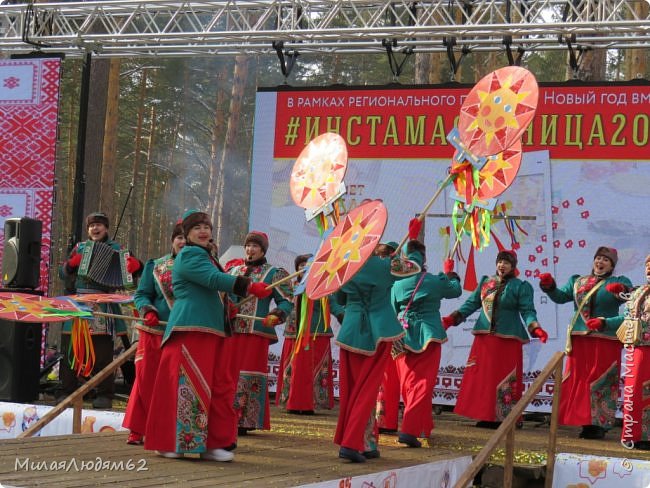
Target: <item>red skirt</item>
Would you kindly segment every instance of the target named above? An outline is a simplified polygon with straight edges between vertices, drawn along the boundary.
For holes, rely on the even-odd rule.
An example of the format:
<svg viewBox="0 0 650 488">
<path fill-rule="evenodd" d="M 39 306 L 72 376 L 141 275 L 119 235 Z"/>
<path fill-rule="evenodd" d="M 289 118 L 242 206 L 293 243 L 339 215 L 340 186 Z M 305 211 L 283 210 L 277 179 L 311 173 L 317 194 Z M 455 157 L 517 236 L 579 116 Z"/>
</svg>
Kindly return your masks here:
<svg viewBox="0 0 650 488">
<path fill-rule="evenodd" d="M 560 400 L 559 423 L 563 425 L 596 425 L 607 429 L 612 427 L 615 420 L 616 406 L 619 390 L 619 376 L 622 346 L 619 341 L 587 336 L 572 336 L 572 351 L 567 357 L 561 387 Z"/>
<path fill-rule="evenodd" d="M 130 393 L 123 423 L 124 427 L 135 433 L 144 434 L 156 376 L 160 360 L 162 335 L 157 335 L 141 330 L 135 358 L 135 380 Z"/>
<path fill-rule="evenodd" d="M 163 346 L 158 373 L 156 377 L 150 410 L 145 431 L 145 449 L 183 453 L 197 453 L 212 449 L 228 447 L 237 440 L 236 417 L 233 405 L 236 383 L 232 374 L 232 350 L 228 339 L 215 334 L 192 331 L 194 332 L 174 332 Z"/>
<path fill-rule="evenodd" d="M 316 409 L 332 409 L 334 405 L 333 378 L 331 347 L 331 338 L 327 336 L 311 336 L 307 345 L 295 353 L 295 339 L 285 339 L 281 356 L 276 393 L 276 405 L 284 404 L 288 410 L 303 410 L 312 411 Z"/>
<path fill-rule="evenodd" d="M 522 343 L 516 339 L 504 338 L 489 334 L 477 334 L 474 339 L 465 368 L 454 412 L 459 415 L 482 421 L 503 421 L 523 393 L 523 364 Z"/>
<path fill-rule="evenodd" d="M 623 399 L 623 425 L 621 437 L 621 443 L 628 444 L 636 441 L 650 441 L 650 346 L 639 346 L 635 347 L 624 347 L 624 356 L 626 363 L 622 370 L 624 378 Z"/>
<path fill-rule="evenodd" d="M 349 351 L 341 348 L 340 352 L 339 415 L 334 440 L 335 444 L 363 452 L 377 449 L 378 439 L 378 432 L 373 412 L 376 402 L 378 392 L 383 376 L 375 372 L 385 370 L 386 364 L 390 359 L 391 342 L 380 342 L 374 355 L 368 356 Z"/>
<path fill-rule="evenodd" d="M 393 430 L 397 430 L 400 399 L 400 382 L 396 362 L 391 358 L 387 363 L 383 376 L 383 380 L 378 393 L 376 411 L 378 427 Z"/>
<path fill-rule="evenodd" d="M 433 428 L 432 405 L 433 392 L 437 378 L 441 355 L 441 343 L 431 342 L 422 353 L 416 353 L 408 352 L 397 358 L 396 363 L 399 376 L 402 395 L 404 399 L 404 411 L 400 431 L 418 437 L 428 438 Z"/>
<path fill-rule="evenodd" d="M 238 421 L 238 426 L 244 428 L 270 430 L 270 404 L 268 388 L 268 356 L 270 339 L 253 334 L 243 334 L 235 333 L 229 340 L 237 358 L 235 362 L 238 379 L 234 405 Z"/>
</svg>

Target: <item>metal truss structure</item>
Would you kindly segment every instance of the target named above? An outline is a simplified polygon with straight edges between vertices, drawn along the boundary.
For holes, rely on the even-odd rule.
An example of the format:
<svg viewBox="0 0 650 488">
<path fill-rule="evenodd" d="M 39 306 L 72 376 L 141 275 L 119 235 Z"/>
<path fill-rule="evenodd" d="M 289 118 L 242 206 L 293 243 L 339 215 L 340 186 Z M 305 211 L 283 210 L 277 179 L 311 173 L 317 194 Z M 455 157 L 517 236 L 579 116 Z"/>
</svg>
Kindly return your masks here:
<svg viewBox="0 0 650 488">
<path fill-rule="evenodd" d="M 291 54 L 296 53 L 341 54 L 345 53 L 438 52 L 457 53 L 506 51 L 510 59 L 512 51 L 525 52 L 562 49 L 618 49 L 650 47 L 650 18 L 647 0 L 497 0 L 373 1 L 351 0 L 316 1 L 308 0 L 280 1 L 177 1 L 157 0 L 143 1 L 120 0 L 97 2 L 45 2 L 17 4 L 6 0 L 0 6 L 0 50 L 4 55 L 29 53 L 36 51 L 78 56 L 90 53 L 98 57 L 143 57 L 154 56 Z"/>
</svg>

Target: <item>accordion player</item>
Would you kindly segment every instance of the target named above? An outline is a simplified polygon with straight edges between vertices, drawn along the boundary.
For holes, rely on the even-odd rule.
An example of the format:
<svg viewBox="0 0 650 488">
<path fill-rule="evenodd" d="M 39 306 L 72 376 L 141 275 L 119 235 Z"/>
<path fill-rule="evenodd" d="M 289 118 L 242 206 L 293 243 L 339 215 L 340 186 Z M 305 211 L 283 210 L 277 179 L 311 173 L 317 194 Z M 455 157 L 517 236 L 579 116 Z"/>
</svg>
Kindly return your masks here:
<svg viewBox="0 0 650 488">
<path fill-rule="evenodd" d="M 130 255 L 129 251 L 125 249 L 116 250 L 109 245 L 103 242 L 90 240 L 85 243 L 82 253 L 82 257 L 78 272 L 78 276 L 86 279 L 99 285 L 104 288 L 119 289 L 129 289 L 135 287 L 135 282 L 132 274 L 128 272 L 126 264 L 127 260 Z"/>
</svg>

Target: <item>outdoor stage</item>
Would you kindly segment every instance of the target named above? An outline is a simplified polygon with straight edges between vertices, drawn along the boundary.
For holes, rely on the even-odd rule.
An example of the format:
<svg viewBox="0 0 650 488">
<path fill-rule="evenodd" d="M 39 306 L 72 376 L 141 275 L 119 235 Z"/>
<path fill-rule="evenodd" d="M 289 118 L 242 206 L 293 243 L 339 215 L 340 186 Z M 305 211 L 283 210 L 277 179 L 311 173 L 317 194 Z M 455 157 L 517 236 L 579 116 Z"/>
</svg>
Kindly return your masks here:
<svg viewBox="0 0 650 488">
<path fill-rule="evenodd" d="M 194 456 L 181 461 L 164 459 L 137 446 L 126 445 L 126 432 L 86 434 L 5 440 L 0 443 L 0 486 L 35 486 L 78 487 L 110 485 L 137 487 L 170 485 L 181 486 L 251 486 L 290 487 L 412 466 L 476 454 L 494 431 L 476 428 L 474 422 L 446 412 L 435 416 L 436 427 L 432 439 L 432 445 L 426 445 L 421 449 L 410 449 L 398 444 L 396 436 L 382 435 L 380 441 L 381 458 L 361 464 L 351 464 L 337 457 L 338 447 L 332 443 L 337 411 L 330 411 L 311 416 L 290 415 L 274 407 L 271 414 L 273 430 L 269 432 L 255 432 L 240 438 L 234 463 L 201 462 Z M 543 475 L 543 458 L 546 448 L 548 426 L 535 421 L 526 420 L 523 429 L 516 431 L 515 444 L 516 459 L 530 468 L 526 470 L 516 469 L 516 475 L 532 476 L 525 486 L 541 486 L 541 480 L 534 481 L 532 477 Z M 650 460 L 650 451 L 625 450 L 619 443 L 620 427 L 611 431 L 604 442 L 578 439 L 579 428 L 562 427 L 559 431 L 557 451 L 646 460 Z M 98 459 L 102 462 L 122 463 L 122 469 L 94 469 L 94 464 Z M 69 469 L 44 469 L 74 462 Z M 93 469 L 81 470 L 82 463 L 92 461 Z M 497 454 L 495 464 L 501 462 Z M 537 468 L 530 462 L 538 461 Z M 41 469 L 32 469 L 41 463 Z"/>
</svg>

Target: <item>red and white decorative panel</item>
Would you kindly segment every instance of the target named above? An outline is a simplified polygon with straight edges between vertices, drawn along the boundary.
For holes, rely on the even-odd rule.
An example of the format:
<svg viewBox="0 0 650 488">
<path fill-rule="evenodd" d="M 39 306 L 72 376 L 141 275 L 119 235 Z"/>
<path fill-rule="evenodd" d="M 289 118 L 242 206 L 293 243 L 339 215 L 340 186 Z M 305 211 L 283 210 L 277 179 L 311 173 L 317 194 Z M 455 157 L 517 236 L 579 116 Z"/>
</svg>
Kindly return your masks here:
<svg viewBox="0 0 650 488">
<path fill-rule="evenodd" d="M 51 229 L 54 193 L 54 181 L 61 59 L 57 58 L 32 58 L 16 60 L 0 60 L 0 234 L 4 243 L 4 220 L 11 217 L 28 217 L 42 221 L 43 227 L 41 261 L 40 289 L 47 293 L 48 283 L 48 270 L 51 241 Z M 0 245 L 0 260 L 3 249 Z"/>
</svg>

